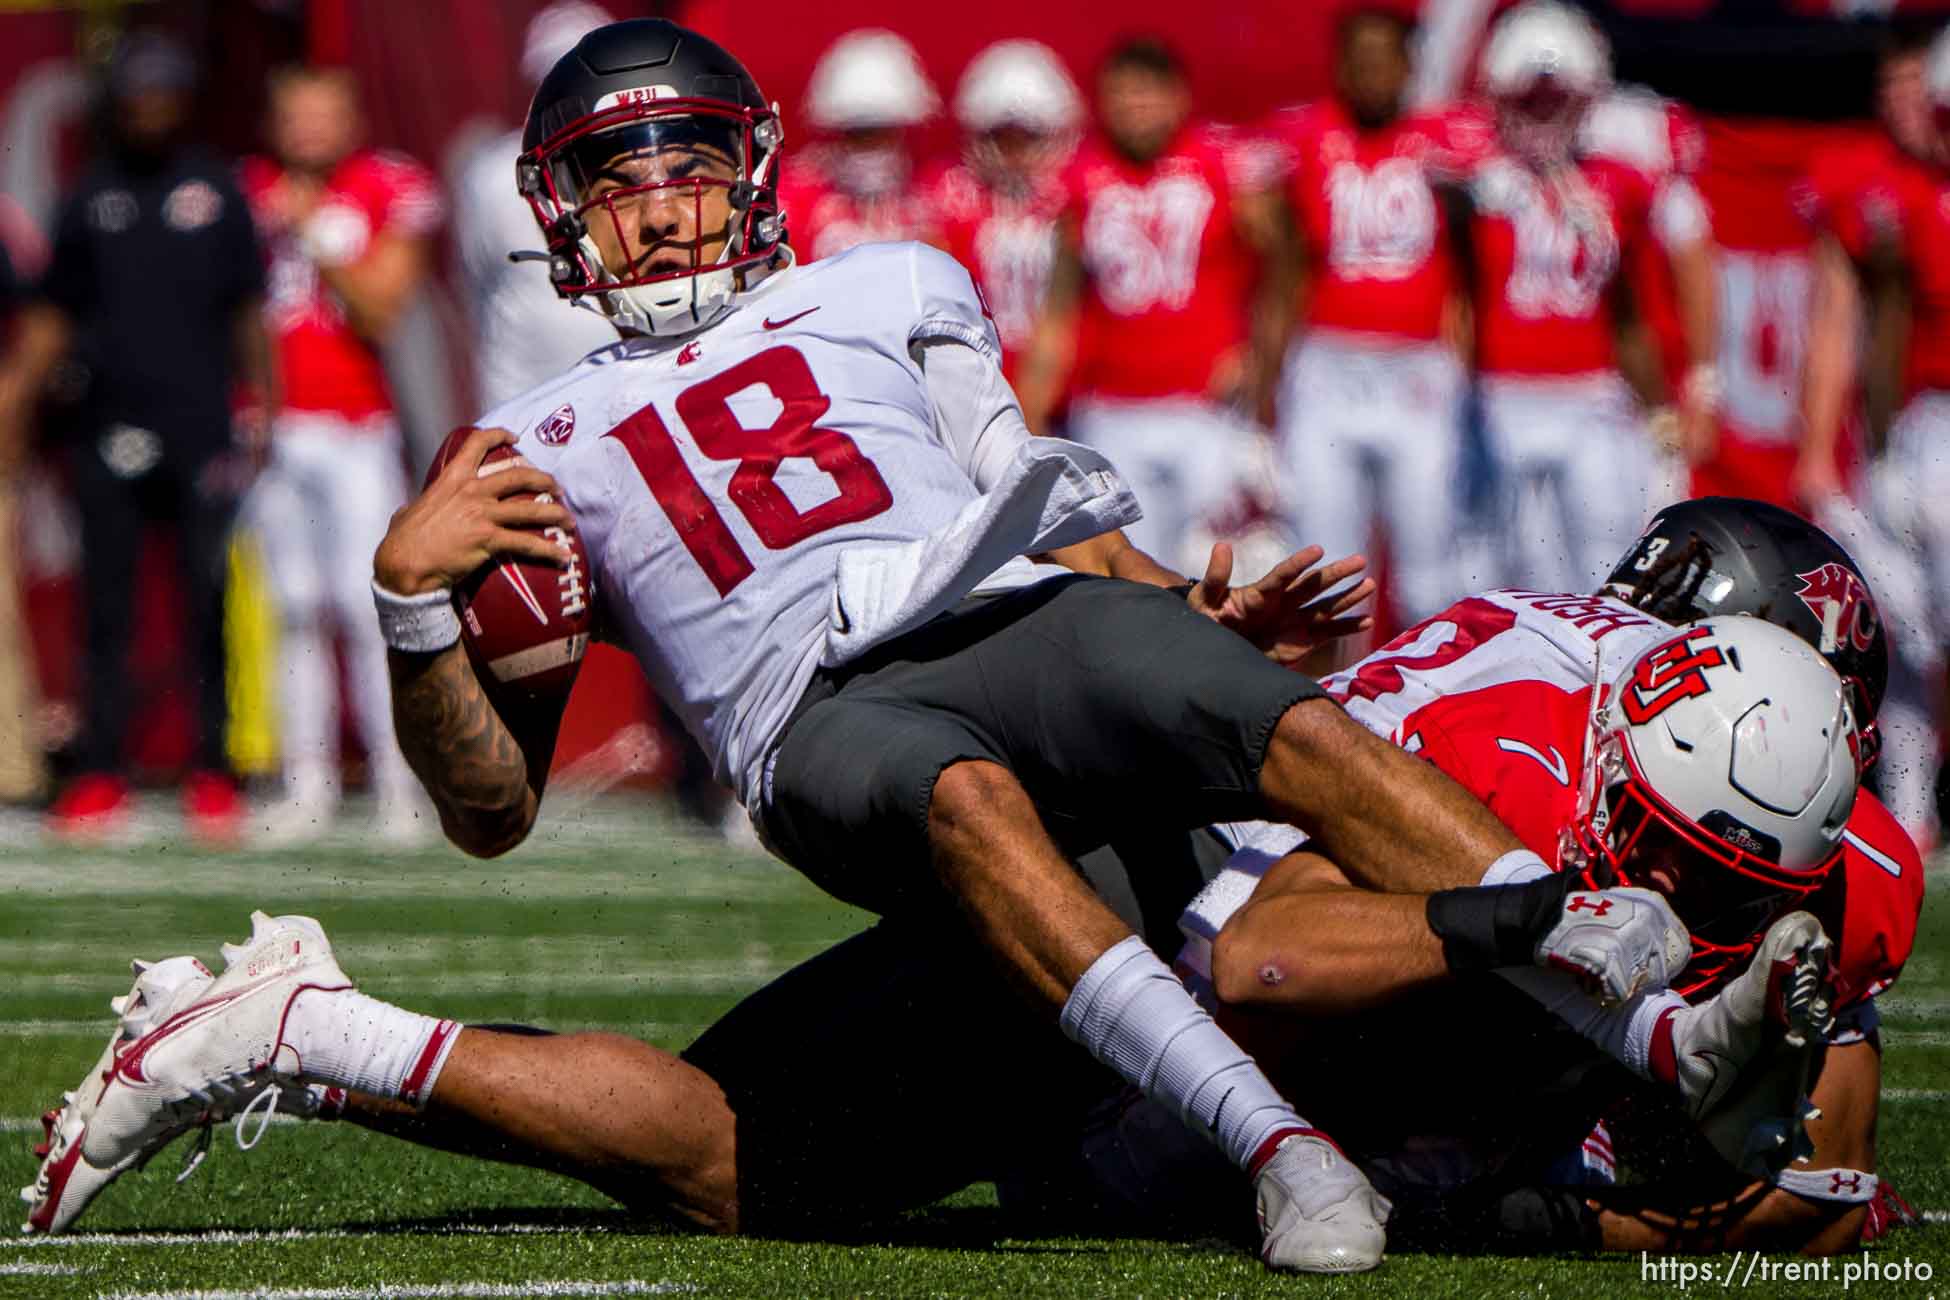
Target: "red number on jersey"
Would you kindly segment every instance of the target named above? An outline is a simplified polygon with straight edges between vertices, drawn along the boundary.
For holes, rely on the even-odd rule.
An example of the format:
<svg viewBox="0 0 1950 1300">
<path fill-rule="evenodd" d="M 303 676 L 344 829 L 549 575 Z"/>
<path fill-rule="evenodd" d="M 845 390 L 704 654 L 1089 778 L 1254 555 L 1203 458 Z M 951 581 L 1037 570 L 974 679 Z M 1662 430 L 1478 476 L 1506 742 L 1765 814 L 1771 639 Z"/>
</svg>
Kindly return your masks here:
<svg viewBox="0 0 1950 1300">
<path fill-rule="evenodd" d="M 1384 649 L 1355 667 L 1350 677 L 1330 688 L 1330 694 L 1343 703 L 1353 697 L 1371 701 L 1404 689 L 1403 670 L 1432 670 L 1451 664 L 1481 644 L 1516 625 L 1516 612 L 1483 599 L 1471 597 L 1393 639 Z M 1423 652 L 1409 655 L 1394 653 L 1424 640 L 1428 632 L 1444 624 L 1454 629 L 1446 639 Z"/>
<path fill-rule="evenodd" d="M 702 453 L 711 459 L 738 461 L 727 493 L 766 548 L 783 549 L 824 531 L 874 516 L 890 507 L 893 498 L 882 476 L 847 434 L 815 424 L 831 407 L 803 355 L 791 347 L 777 347 L 761 353 L 678 394 L 675 407 Z M 608 433 L 620 441 L 686 547 L 723 597 L 753 573 L 752 562 L 683 458 L 665 422 L 653 406 L 645 406 Z M 782 461 L 804 457 L 833 478 L 839 495 L 801 512 L 774 481 Z M 764 386 L 782 406 L 779 416 L 766 428 L 745 428 L 729 405 L 730 396 L 753 386 Z"/>
<path fill-rule="evenodd" d="M 1703 669 L 1724 665 L 1724 657 L 1718 648 L 1709 644 L 1695 649 L 1692 642 L 1711 635 L 1711 628 L 1696 627 L 1667 643 L 1641 660 L 1621 695 L 1621 704 L 1628 719 L 1635 725 L 1641 725 L 1662 713 L 1680 700 L 1706 694 L 1711 690 Z"/>
</svg>

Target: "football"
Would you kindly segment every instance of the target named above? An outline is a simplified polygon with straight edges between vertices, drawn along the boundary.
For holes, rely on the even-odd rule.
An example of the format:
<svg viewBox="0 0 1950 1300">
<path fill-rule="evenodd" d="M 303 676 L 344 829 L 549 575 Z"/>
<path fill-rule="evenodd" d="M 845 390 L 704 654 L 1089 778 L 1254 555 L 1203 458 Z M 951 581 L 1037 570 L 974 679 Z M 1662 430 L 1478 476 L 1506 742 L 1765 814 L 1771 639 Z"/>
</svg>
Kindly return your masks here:
<svg viewBox="0 0 1950 1300">
<path fill-rule="evenodd" d="M 586 554 L 578 532 L 552 527 L 545 534 L 566 548 L 569 560 L 562 569 L 511 557 L 488 563 L 454 588 L 453 603 L 462 623 L 462 641 L 478 676 L 533 697 L 566 697 L 575 680 L 589 640 L 593 619 L 593 602 Z M 510 446 L 494 447 L 478 471 L 484 477 L 527 462 Z M 448 437 L 427 473 L 429 483 L 473 429 L 462 427 Z"/>
</svg>

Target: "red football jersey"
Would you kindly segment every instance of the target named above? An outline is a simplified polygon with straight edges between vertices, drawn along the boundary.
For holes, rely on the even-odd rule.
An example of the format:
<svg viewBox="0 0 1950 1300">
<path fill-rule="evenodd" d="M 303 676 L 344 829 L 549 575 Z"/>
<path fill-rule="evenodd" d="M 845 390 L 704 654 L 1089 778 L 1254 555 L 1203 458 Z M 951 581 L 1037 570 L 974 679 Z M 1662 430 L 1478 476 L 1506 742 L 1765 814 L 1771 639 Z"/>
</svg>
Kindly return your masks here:
<svg viewBox="0 0 1950 1300">
<path fill-rule="evenodd" d="M 1558 866 L 1562 833 L 1576 814 L 1594 680 L 1671 635 L 1673 628 L 1605 597 L 1500 591 L 1466 599 L 1415 627 L 1323 685 L 1360 721 L 1428 760 L 1475 795 L 1530 849 Z M 1896 979 L 1913 945 L 1923 891 L 1922 865 L 1915 846 L 1873 794 L 1860 792 L 1845 832 L 1843 864 L 1816 897 L 1814 907 L 1835 943 L 1841 1006 L 1873 995 Z"/>
<path fill-rule="evenodd" d="M 1226 138 L 1213 128 L 1187 127 L 1156 160 L 1133 164 L 1097 137 L 1086 141 L 1064 171 L 1065 213 L 1079 240 L 1086 279 L 1072 389 L 1076 394 L 1139 398 L 1205 395 L 1217 359 L 1246 340 L 1254 257 L 1235 227 L 1231 200 L 1236 169 L 1244 165 Z"/>
<path fill-rule="evenodd" d="M 1053 257 L 1056 221 L 1065 201 L 1058 173 L 1053 169 L 1030 191 L 1020 195 L 1001 192 L 983 183 L 973 168 L 961 162 L 939 166 L 923 183 L 946 250 L 966 267 L 986 298 L 1003 345 L 1005 373 L 1013 377 L 1015 360 L 1028 342 L 1042 304 Z"/>
<path fill-rule="evenodd" d="M 1513 159 L 1500 156 L 1476 168 L 1471 187 L 1475 210 L 1473 241 L 1478 264 L 1477 341 L 1480 369 L 1487 374 L 1568 375 L 1610 370 L 1616 365 L 1609 297 L 1624 255 L 1647 236 L 1652 183 L 1636 169 L 1605 159 L 1582 160 L 1552 176 L 1544 178 Z"/>
<path fill-rule="evenodd" d="M 881 197 L 862 201 L 832 184 L 827 170 L 832 154 L 814 149 L 807 156 L 789 161 L 781 172 L 779 191 L 781 205 L 785 212 L 790 243 L 802 262 L 833 256 L 865 243 L 901 241 L 940 242 L 929 195 L 913 183 Z"/>
<path fill-rule="evenodd" d="M 1812 180 L 1818 214 L 1851 255 L 1861 259 L 1879 242 L 1894 241 L 1909 269 L 1910 327 L 1905 366 L 1905 393 L 1911 395 L 1923 390 L 1950 389 L 1950 171 L 1914 159 L 1885 141 L 1873 152 L 1864 150 L 1852 156 L 1831 157 Z"/>
<path fill-rule="evenodd" d="M 1431 187 L 1430 172 L 1453 169 L 1459 120 L 1449 113 L 1405 117 L 1379 130 L 1362 130 L 1339 102 L 1330 100 L 1277 113 L 1269 129 L 1289 164 L 1288 196 L 1300 231 L 1308 271 L 1305 319 L 1309 327 L 1356 331 L 1404 341 L 1431 341 L 1439 336 L 1444 306 L 1454 289 L 1454 262 L 1444 207 Z"/>
<path fill-rule="evenodd" d="M 284 175 L 282 165 L 267 157 L 250 157 L 240 165 L 240 181 L 269 252 L 268 320 L 277 341 L 285 407 L 293 410 L 331 412 L 355 421 L 394 409 L 378 353 L 352 327 L 341 304 L 322 281 L 314 263 L 301 251 L 297 231 L 285 222 L 273 198 Z M 324 195 L 306 221 L 306 230 L 317 228 L 337 259 L 357 261 L 380 233 L 424 238 L 440 223 L 444 209 L 437 181 L 423 166 L 399 154 L 364 150 L 343 160 L 325 182 Z"/>
</svg>

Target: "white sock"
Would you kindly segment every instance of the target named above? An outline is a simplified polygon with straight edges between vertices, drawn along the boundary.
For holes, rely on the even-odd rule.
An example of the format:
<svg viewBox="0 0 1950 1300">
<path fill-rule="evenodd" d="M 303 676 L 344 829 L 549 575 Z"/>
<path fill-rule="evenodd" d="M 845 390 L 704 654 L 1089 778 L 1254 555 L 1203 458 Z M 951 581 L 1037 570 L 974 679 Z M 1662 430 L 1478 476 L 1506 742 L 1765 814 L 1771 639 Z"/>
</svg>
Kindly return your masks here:
<svg viewBox="0 0 1950 1300">
<path fill-rule="evenodd" d="M 1190 1126 L 1214 1140 L 1239 1167 L 1253 1174 L 1287 1134 L 1313 1131 L 1278 1093 L 1257 1065 L 1224 1033 L 1141 939 L 1133 936 L 1105 951 L 1078 981 L 1062 1011 L 1060 1021 L 1064 1032 L 1152 1099 L 1171 1108 Z"/>
<path fill-rule="evenodd" d="M 1517 849 L 1503 854 L 1486 869 L 1479 883 L 1482 886 L 1499 886 L 1523 883 L 1552 874 L 1551 869 L 1539 855 L 1527 849 Z"/>
<path fill-rule="evenodd" d="M 1651 1058 L 1655 1027 L 1665 1013 L 1688 1005 L 1677 994 L 1665 989 L 1642 992 L 1612 1010 L 1601 1007 L 1566 971 L 1511 967 L 1496 973 L 1525 991 L 1573 1029 L 1644 1079 L 1655 1079 Z"/>
<path fill-rule="evenodd" d="M 298 1053 L 304 1079 L 423 1107 L 458 1037 L 459 1023 L 416 1014 L 353 991 L 302 990 L 290 1004 L 284 1042 Z"/>
</svg>

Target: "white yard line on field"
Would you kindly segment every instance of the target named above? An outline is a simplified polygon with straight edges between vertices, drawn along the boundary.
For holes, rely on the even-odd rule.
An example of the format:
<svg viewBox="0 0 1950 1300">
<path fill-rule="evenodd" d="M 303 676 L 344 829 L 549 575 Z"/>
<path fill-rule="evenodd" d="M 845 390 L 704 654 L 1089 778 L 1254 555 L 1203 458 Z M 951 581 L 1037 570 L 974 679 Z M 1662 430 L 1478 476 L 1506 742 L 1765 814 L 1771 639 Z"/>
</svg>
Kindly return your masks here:
<svg viewBox="0 0 1950 1300">
<path fill-rule="evenodd" d="M 785 972 L 794 962 L 774 958 L 756 961 L 644 964 L 616 970 L 567 973 L 562 962 L 527 970 L 498 970 L 403 972 L 389 969 L 383 977 L 362 981 L 360 988 L 398 990 L 420 998 L 475 993 L 538 993 L 548 995 L 595 993 L 676 993 L 717 994 L 745 992 Z M 54 993 L 125 993 L 127 976 L 105 978 L 99 975 L 12 973 L 6 977 L 9 993 L 18 996 Z"/>
<path fill-rule="evenodd" d="M 552 1021 L 543 1027 L 562 1033 L 593 1031 L 616 1033 L 653 1040 L 694 1036 L 707 1022 L 627 1021 Z M 99 1040 L 113 1029 L 113 1020 L 105 1017 L 99 1020 L 0 1020 L 0 1039 L 75 1036 Z"/>
<path fill-rule="evenodd" d="M 355 1287 L 267 1287 L 244 1290 L 212 1290 L 103 1293 L 98 1300 L 450 1300 L 473 1300 L 477 1298 L 640 1296 L 679 1294 L 697 1289 L 690 1284 L 627 1279 L 614 1281 L 569 1282 L 541 1280 L 519 1283 L 378 1284 Z"/>
<path fill-rule="evenodd" d="M 79 1266 L 40 1263 L 28 1261 L 0 1262 L 0 1276 L 71 1276 L 87 1271 Z"/>
<path fill-rule="evenodd" d="M 1940 1089 L 1883 1088 L 1880 1095 L 1883 1101 L 1908 1102 L 1942 1102 L 1950 1099 L 1950 1090 Z"/>
<path fill-rule="evenodd" d="M 555 1236 L 590 1231 L 579 1227 L 526 1223 L 462 1224 L 421 1232 L 353 1231 L 345 1229 L 225 1230 L 158 1232 L 106 1232 L 53 1235 L 23 1235 L 8 1241 L 0 1241 L 0 1248 L 33 1249 L 76 1247 L 181 1247 L 200 1248 L 212 1246 L 274 1244 L 298 1241 L 355 1239 L 370 1240 L 391 1236 L 450 1237 Z"/>
</svg>

